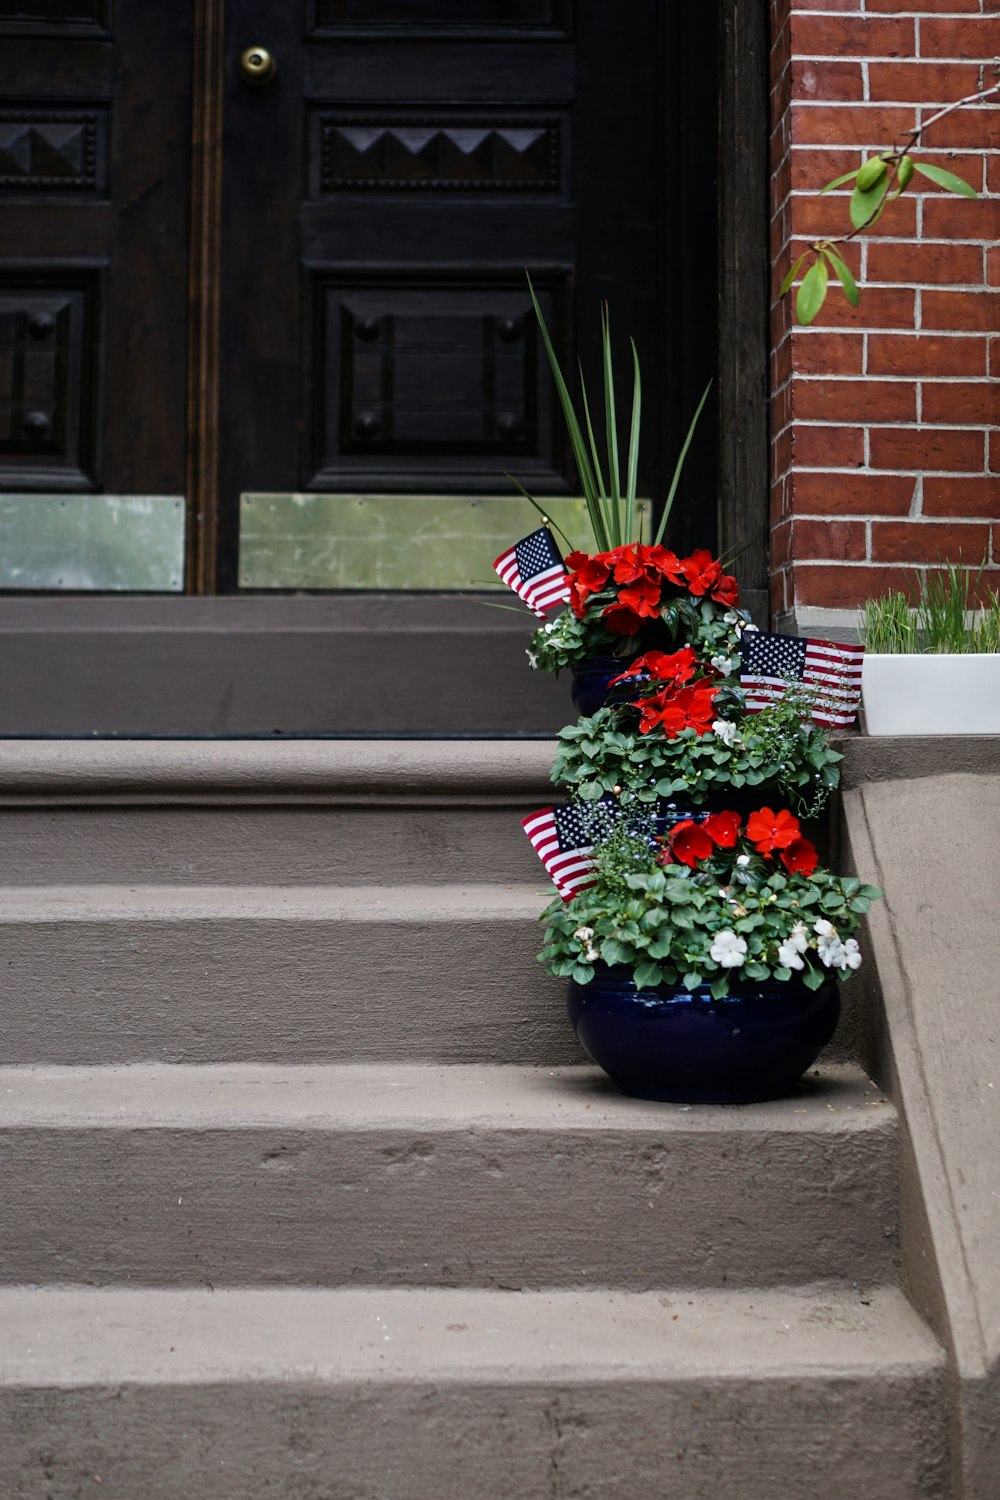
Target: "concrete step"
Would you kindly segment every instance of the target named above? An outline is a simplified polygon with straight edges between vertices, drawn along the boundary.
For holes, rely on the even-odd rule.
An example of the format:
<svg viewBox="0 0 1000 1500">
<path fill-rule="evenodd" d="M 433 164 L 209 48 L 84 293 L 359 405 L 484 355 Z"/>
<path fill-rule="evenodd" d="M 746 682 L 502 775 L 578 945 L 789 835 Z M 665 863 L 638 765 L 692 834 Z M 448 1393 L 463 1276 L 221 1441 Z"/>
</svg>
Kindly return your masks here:
<svg viewBox="0 0 1000 1500">
<path fill-rule="evenodd" d="M 537 917 L 550 896 L 540 881 L 536 886 L 235 887 L 115 886 L 30 887 L 0 890 L 0 938 L 4 955 L 5 1000 L 0 1016 L 0 1061 L 7 1063 L 286 1061 L 484 1061 L 562 1064 L 583 1060 L 565 1014 L 565 983 L 551 979 L 535 959 L 543 938 Z"/>
<path fill-rule="evenodd" d="M 858 1070 L 832 1067 L 814 1074 L 789 1099 L 741 1108 L 660 1105 L 626 1099 L 595 1068 L 409 1066 L 3 1068 L 0 1079 L 0 1280 L 87 1283 L 491 1286 L 760 1287 L 837 1279 L 878 1286 L 896 1279 L 896 1115 Z"/>
<path fill-rule="evenodd" d="M 605 1500 L 814 1500 L 933 1500 L 944 1496 L 943 1354 L 898 1291 L 816 1288 L 809 1291 L 677 1294 L 580 1292 L 229 1290 L 201 1291 L 8 1288 L 0 1294 L 0 1493 L 60 1500 L 99 1494 L 102 1500 L 348 1500 L 538 1500 L 542 1496 Z"/>
<path fill-rule="evenodd" d="M 544 873 L 519 824 L 520 816 L 552 802 L 556 790 L 548 782 L 554 744 L 544 741 L 297 741 L 284 743 L 225 741 L 0 741 L 0 846 L 4 850 L 3 877 L 10 884 L 224 884 L 303 885 L 534 880 L 544 884 Z"/>
</svg>

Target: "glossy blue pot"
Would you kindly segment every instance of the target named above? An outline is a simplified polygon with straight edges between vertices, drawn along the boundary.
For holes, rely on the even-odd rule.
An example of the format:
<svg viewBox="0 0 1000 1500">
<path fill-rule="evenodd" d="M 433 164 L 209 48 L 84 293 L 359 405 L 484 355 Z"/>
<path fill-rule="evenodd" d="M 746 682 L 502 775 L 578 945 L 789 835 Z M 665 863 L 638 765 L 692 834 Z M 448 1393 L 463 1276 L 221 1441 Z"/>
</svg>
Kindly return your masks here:
<svg viewBox="0 0 1000 1500">
<path fill-rule="evenodd" d="M 640 1098 L 678 1102 L 751 1103 L 788 1094 L 833 1035 L 839 1016 L 839 995 L 836 980 L 830 976 L 819 990 L 810 991 L 797 978 L 787 981 L 731 981 L 731 995 L 715 1001 L 707 984 L 692 991 L 666 985 L 638 990 L 628 969 L 597 964 L 594 979 L 586 985 L 569 982 L 568 1011 L 576 1036 L 592 1060 L 605 1070 L 623 1093 Z"/>
<path fill-rule="evenodd" d="M 625 683 L 614 689 L 610 687 L 611 680 L 619 675 L 637 658 L 634 654 L 626 658 L 604 657 L 593 657 L 571 667 L 572 675 L 571 694 L 573 703 L 579 715 L 588 717 L 611 702 L 624 702 L 635 697 L 634 684 Z"/>
</svg>

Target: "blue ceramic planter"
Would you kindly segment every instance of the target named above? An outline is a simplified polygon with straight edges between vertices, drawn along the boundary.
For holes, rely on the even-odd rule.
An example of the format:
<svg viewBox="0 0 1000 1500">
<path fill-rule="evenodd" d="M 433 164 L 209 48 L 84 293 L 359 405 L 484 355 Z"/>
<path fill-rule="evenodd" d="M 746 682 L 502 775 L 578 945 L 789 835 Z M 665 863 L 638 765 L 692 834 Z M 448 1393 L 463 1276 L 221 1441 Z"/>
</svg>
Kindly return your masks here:
<svg viewBox="0 0 1000 1500">
<path fill-rule="evenodd" d="M 568 1011 L 576 1036 L 592 1060 L 605 1070 L 623 1093 L 640 1098 L 679 1102 L 748 1103 L 781 1096 L 791 1090 L 833 1035 L 840 1014 L 837 981 L 829 977 L 818 991 L 810 991 L 799 981 L 731 982 L 731 995 L 714 1001 L 707 985 L 690 992 L 669 985 L 637 990 L 629 970 L 598 964 L 594 979 L 588 985 L 569 984 Z"/>
<path fill-rule="evenodd" d="M 573 703 L 579 715 L 588 717 L 610 702 L 623 702 L 635 697 L 634 684 L 621 684 L 618 688 L 610 689 L 611 680 L 622 673 L 636 659 L 634 655 L 624 659 L 609 657 L 594 657 L 571 667 L 572 675 L 571 694 Z"/>
</svg>

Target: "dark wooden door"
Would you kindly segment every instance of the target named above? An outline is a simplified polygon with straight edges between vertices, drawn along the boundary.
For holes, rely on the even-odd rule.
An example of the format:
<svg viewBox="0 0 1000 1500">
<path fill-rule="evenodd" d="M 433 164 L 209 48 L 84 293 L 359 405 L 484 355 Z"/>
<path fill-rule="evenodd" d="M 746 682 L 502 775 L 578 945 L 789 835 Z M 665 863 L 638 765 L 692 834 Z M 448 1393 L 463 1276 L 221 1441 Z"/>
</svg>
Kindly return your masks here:
<svg viewBox="0 0 1000 1500">
<path fill-rule="evenodd" d="M 45 491 L 184 496 L 186 454 L 188 225 L 191 134 L 192 0 L 154 6 L 108 0 L 0 0 L 0 489 L 30 494 Z"/>
<path fill-rule="evenodd" d="M 567 367 L 580 355 L 598 391 L 599 304 L 610 302 L 628 376 L 626 334 L 636 336 L 642 359 L 646 421 L 640 484 L 651 496 L 661 494 L 679 430 L 680 300 L 676 292 L 677 238 L 665 141 L 677 135 L 683 75 L 676 7 L 643 2 L 623 7 L 592 0 L 230 0 L 227 6 L 220 419 L 220 582 L 235 585 L 239 495 L 244 491 L 442 494 L 507 493 L 509 470 L 538 494 L 574 493 L 576 484 L 530 306 L 524 271 L 529 270 Z M 238 58 L 252 43 L 268 49 L 278 64 L 273 83 L 256 89 L 242 78 Z M 704 134 L 709 174 L 714 137 Z"/>
</svg>

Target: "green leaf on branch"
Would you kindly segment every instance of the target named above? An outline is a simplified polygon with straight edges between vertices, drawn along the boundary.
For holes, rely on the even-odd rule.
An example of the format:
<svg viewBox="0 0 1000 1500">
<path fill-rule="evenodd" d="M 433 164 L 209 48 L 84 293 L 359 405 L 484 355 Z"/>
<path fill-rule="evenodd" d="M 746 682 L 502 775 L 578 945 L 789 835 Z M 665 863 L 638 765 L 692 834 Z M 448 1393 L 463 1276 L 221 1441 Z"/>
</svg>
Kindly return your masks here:
<svg viewBox="0 0 1000 1500">
<path fill-rule="evenodd" d="M 883 157 L 877 156 L 867 159 L 857 173 L 857 190 L 864 194 L 871 192 L 885 179 L 887 172 L 887 164 Z"/>
<path fill-rule="evenodd" d="M 795 261 L 787 274 L 782 281 L 779 290 L 779 295 L 784 295 L 789 291 L 797 276 L 800 268 L 811 252 L 807 250 L 800 255 Z"/>
<path fill-rule="evenodd" d="M 860 300 L 860 294 L 851 270 L 843 259 L 828 247 L 824 247 L 823 253 L 833 269 L 851 306 L 857 307 Z"/>
<path fill-rule="evenodd" d="M 967 182 L 955 174 L 937 166 L 930 165 L 926 163 L 914 162 L 915 171 L 919 172 L 937 185 L 948 190 L 970 198 L 978 197 L 977 191 Z"/>
<path fill-rule="evenodd" d="M 820 191 L 821 195 L 827 193 L 856 178 L 859 174 L 860 168 L 851 171 L 835 179 L 824 186 Z"/>
<path fill-rule="evenodd" d="M 802 971 L 801 977 L 802 983 L 810 990 L 818 990 L 824 982 L 825 976 L 823 972 L 808 966 Z"/>
<path fill-rule="evenodd" d="M 861 229 L 875 222 L 884 209 L 889 183 L 887 176 L 883 175 L 870 190 L 866 191 L 857 185 L 850 198 L 850 218 L 854 229 Z"/>
<path fill-rule="evenodd" d="M 818 258 L 805 276 L 799 288 L 796 301 L 796 316 L 799 323 L 804 326 L 811 324 L 822 307 L 828 289 L 828 273 L 825 260 Z"/>
</svg>

